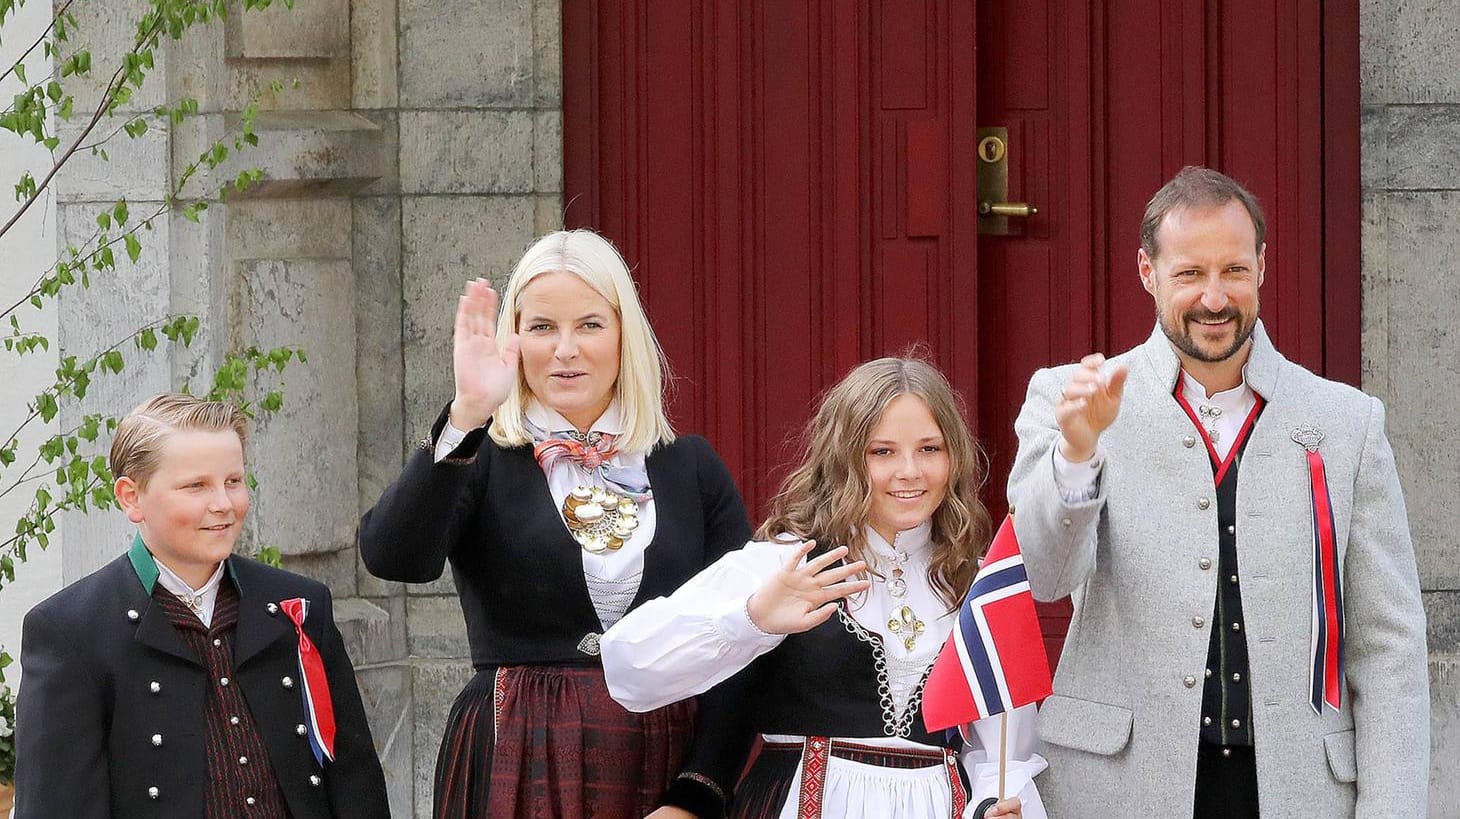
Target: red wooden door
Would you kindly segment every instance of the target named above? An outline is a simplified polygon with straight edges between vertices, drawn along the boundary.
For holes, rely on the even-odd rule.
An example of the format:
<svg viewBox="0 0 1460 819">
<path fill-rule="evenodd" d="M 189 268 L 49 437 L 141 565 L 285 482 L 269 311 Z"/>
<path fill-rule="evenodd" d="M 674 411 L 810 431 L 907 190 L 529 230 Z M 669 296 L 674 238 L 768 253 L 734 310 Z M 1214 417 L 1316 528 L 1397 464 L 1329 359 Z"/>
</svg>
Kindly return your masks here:
<svg viewBox="0 0 1460 819">
<path fill-rule="evenodd" d="M 1269 248 L 1263 315 L 1279 347 L 1290 357 L 1329 376 L 1357 382 L 1359 365 L 1357 8 L 1350 0 L 1280 0 L 1276 3 L 1225 3 L 1218 0 L 964 0 L 564 0 L 564 123 L 567 220 L 601 229 L 625 250 L 678 379 L 672 413 L 680 429 L 705 433 L 731 466 L 756 517 L 792 455 L 787 444 L 822 391 L 858 362 L 920 341 L 961 391 L 994 467 L 986 502 L 1003 513 L 1003 480 L 1014 451 L 1012 424 L 1032 370 L 1095 350 L 1121 351 L 1143 340 L 1154 323 L 1152 308 L 1135 275 L 1138 226 L 1147 198 L 1183 164 L 1207 164 L 1227 171 L 1252 187 L 1269 211 Z M 975 132 L 980 125 L 1009 128 L 1010 199 L 1034 202 L 1041 211 L 1007 236 L 977 236 Z M 1052 654 L 1062 639 L 1067 608 L 1045 609 Z"/>
<path fill-rule="evenodd" d="M 773 490 L 792 451 L 787 446 L 821 392 L 860 361 L 923 343 L 971 400 L 978 388 L 975 173 L 974 24 L 972 4 L 919 0 L 891 2 L 683 0 L 656 2 L 565 3 L 565 170 L 569 223 L 596 226 L 618 242 L 632 263 L 654 325 L 678 376 L 672 414 L 679 428 L 708 434 L 739 480 L 754 516 Z"/>
</svg>

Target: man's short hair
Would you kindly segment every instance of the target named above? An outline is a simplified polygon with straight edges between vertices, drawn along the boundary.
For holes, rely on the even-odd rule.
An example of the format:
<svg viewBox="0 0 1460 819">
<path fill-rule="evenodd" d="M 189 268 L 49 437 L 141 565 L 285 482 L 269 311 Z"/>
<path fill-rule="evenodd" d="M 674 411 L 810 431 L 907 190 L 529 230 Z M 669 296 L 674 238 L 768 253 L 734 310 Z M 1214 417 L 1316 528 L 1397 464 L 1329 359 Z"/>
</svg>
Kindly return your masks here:
<svg viewBox="0 0 1460 819">
<path fill-rule="evenodd" d="M 170 434 L 181 431 L 234 432 L 242 444 L 247 442 L 247 418 L 236 406 L 224 402 L 212 401 L 185 394 L 174 393 L 155 396 L 131 411 L 118 425 L 110 452 L 110 468 L 115 478 L 128 477 L 142 488 L 158 468 L 162 444 Z"/>
<path fill-rule="evenodd" d="M 1179 209 L 1193 209 L 1220 208 L 1235 199 L 1245 207 L 1254 224 L 1256 239 L 1255 250 L 1260 252 L 1265 242 L 1266 224 L 1262 210 L 1255 196 L 1232 178 L 1218 171 L 1198 166 L 1186 166 L 1159 190 L 1148 203 L 1140 228 L 1141 244 L 1148 258 L 1155 259 L 1158 253 L 1157 232 L 1167 214 Z"/>
</svg>

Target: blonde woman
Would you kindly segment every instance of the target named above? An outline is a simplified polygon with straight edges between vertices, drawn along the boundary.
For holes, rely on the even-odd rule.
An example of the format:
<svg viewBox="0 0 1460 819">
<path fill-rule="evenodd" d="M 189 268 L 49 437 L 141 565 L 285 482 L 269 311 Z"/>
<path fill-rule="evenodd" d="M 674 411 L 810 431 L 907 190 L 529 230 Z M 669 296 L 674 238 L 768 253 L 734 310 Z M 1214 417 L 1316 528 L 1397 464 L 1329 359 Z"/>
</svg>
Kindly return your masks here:
<svg viewBox="0 0 1460 819">
<path fill-rule="evenodd" d="M 399 476 L 361 521 L 360 546 L 366 567 L 378 577 L 407 582 L 432 582 L 450 562 L 467 625 L 475 673 L 449 714 L 435 775 L 435 817 L 627 818 L 721 816 L 733 771 L 715 758 L 727 747 L 708 718 L 698 722 L 692 700 L 631 714 L 608 697 L 598 656 L 600 634 L 643 600 L 665 595 L 747 538 L 750 524 L 728 470 L 703 438 L 674 435 L 663 408 L 663 359 L 622 257 L 602 236 L 580 230 L 545 235 L 524 254 L 506 285 L 499 316 L 497 294 L 480 279 L 467 284 L 456 313 L 453 356 L 455 396 Z"/>
<path fill-rule="evenodd" d="M 808 452 L 773 501 L 772 515 L 746 547 L 728 555 L 670 596 L 645 604 L 608 631 L 601 645 L 612 696 L 632 710 L 652 709 L 729 679 L 749 691 L 744 718 L 763 741 L 762 751 L 736 793 L 735 817 L 904 817 L 934 819 L 973 815 L 980 800 L 998 793 L 998 727 L 993 728 L 991 753 L 980 740 L 959 748 L 924 730 L 920 716 L 922 684 L 956 620 L 956 612 L 990 537 L 990 521 L 976 494 L 984 477 L 981 458 L 946 379 L 932 366 L 917 359 L 885 358 L 860 365 L 827 394 L 807 429 Z M 996 804 L 986 816 L 1045 817 L 1032 778 L 1045 764 L 1034 752 L 1033 706 L 1011 713 L 1008 792 L 1017 795 Z M 987 730 L 976 723 L 974 736 L 982 740 Z"/>
</svg>

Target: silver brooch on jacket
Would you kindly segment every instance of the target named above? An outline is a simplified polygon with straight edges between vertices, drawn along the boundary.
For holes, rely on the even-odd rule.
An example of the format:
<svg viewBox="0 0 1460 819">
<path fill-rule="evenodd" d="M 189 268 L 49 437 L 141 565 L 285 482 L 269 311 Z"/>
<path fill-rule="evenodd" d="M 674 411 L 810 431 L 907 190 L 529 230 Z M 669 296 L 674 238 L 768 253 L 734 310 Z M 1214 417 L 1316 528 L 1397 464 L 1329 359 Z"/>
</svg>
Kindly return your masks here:
<svg viewBox="0 0 1460 819">
<path fill-rule="evenodd" d="M 1302 446 L 1309 452 L 1317 452 L 1320 444 L 1324 437 L 1324 433 L 1320 429 L 1308 424 L 1301 424 L 1291 432 L 1291 439 Z"/>
</svg>

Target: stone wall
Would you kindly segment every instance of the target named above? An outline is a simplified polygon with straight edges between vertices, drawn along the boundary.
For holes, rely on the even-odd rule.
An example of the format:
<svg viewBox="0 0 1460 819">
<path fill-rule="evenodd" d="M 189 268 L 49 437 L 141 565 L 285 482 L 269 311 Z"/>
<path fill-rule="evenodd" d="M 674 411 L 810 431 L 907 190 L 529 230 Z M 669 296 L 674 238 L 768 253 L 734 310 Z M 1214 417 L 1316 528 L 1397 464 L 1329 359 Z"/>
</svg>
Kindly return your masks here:
<svg viewBox="0 0 1460 819">
<path fill-rule="evenodd" d="M 1455 410 L 1460 371 L 1460 197 L 1460 0 L 1433 0 L 1423 3 L 1363 0 L 1361 11 L 1363 237 L 1363 376 L 1365 389 L 1385 400 L 1388 428 L 1404 487 L 1428 618 L 1432 715 L 1430 817 L 1460 819 L 1460 560 L 1460 504 L 1456 504 L 1457 464 L 1453 442 L 1460 439 L 1460 415 Z"/>
</svg>

